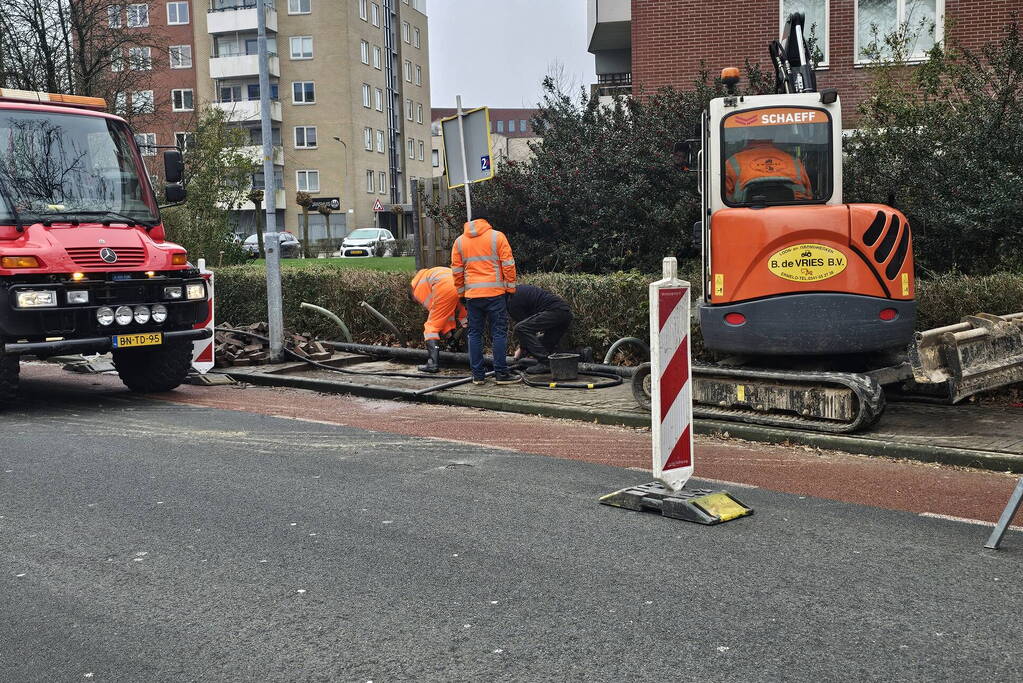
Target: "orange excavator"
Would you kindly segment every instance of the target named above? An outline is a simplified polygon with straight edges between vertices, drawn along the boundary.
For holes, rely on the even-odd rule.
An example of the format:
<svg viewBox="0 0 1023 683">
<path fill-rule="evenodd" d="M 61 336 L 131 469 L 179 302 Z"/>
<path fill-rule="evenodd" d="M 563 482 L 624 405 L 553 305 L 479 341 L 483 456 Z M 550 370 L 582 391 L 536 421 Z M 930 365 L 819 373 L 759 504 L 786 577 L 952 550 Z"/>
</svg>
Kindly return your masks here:
<svg viewBox="0 0 1023 683">
<path fill-rule="evenodd" d="M 697 310 L 704 346 L 724 360 L 714 364 L 693 364 L 695 416 L 835 432 L 850 432 L 870 426 L 885 408 L 884 385 L 941 395 L 952 403 L 980 391 L 1023 380 L 1023 314 L 973 316 L 954 326 L 914 333 L 916 306 L 911 224 L 899 210 L 881 204 L 846 204 L 842 197 L 841 108 L 837 89 L 819 89 L 803 35 L 803 15 L 794 13 L 787 21 L 783 39 L 769 45 L 776 72 L 776 94 L 756 96 L 737 95 L 738 68 L 721 72 L 729 94 L 711 101 L 701 117 L 700 138 L 684 142 L 679 149 L 698 172 L 702 215 L 693 232 L 702 252 L 703 286 Z M 644 378 L 641 371 L 634 382 L 637 398 L 642 398 Z"/>
</svg>

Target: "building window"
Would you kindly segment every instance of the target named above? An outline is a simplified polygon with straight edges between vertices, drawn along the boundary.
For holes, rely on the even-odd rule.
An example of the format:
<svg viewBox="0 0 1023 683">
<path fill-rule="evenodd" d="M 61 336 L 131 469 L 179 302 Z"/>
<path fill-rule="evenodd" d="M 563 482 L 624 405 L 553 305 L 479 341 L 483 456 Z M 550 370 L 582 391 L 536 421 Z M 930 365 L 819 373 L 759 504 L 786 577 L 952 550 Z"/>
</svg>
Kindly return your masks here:
<svg viewBox="0 0 1023 683">
<path fill-rule="evenodd" d="M 414 39 L 413 41 L 414 47 L 419 48 L 421 47 L 421 33 L 419 28 L 414 28 Z"/>
<path fill-rule="evenodd" d="M 376 130 L 376 144 L 377 152 L 381 153 L 385 153 L 384 136 L 384 131 L 380 130 Z"/>
<path fill-rule="evenodd" d="M 315 126 L 296 126 L 294 129 L 294 146 L 298 149 L 312 149 L 317 147 L 317 135 Z"/>
<path fill-rule="evenodd" d="M 415 83 L 418 87 L 422 85 L 422 70 L 421 66 L 417 65 L 415 67 Z"/>
<path fill-rule="evenodd" d="M 371 3 L 371 8 L 370 18 L 371 22 L 374 26 L 379 27 L 380 25 L 380 9 L 379 5 L 375 3 Z"/>
<path fill-rule="evenodd" d="M 416 122 L 422 124 L 423 122 L 423 104 L 416 104 Z"/>
<path fill-rule="evenodd" d="M 194 110 L 194 94 L 192 89 L 175 89 L 171 91 L 172 97 L 172 111 L 190 111 Z"/>
<path fill-rule="evenodd" d="M 378 88 L 375 91 L 375 107 L 377 111 L 383 111 L 383 93 L 382 89 Z"/>
<path fill-rule="evenodd" d="M 380 194 L 387 194 L 387 185 L 386 174 L 384 171 L 380 171 L 378 175 L 378 179 L 379 181 L 378 186 Z"/>
<path fill-rule="evenodd" d="M 293 104 L 308 104 L 315 103 L 315 87 L 313 81 L 304 81 L 300 82 L 293 82 Z"/>
<path fill-rule="evenodd" d="M 304 59 L 311 59 L 313 56 L 313 40 L 312 36 L 295 36 L 290 38 L 290 47 L 291 59 L 295 60 Z"/>
<path fill-rule="evenodd" d="M 923 60 L 936 41 L 940 42 L 943 35 L 944 0 L 856 0 L 856 34 L 855 61 L 859 63 L 871 62 L 873 57 L 867 57 L 865 52 L 876 40 L 881 59 L 891 57 L 891 49 L 884 44 L 883 36 L 903 30 L 909 38 L 908 57 L 912 60 Z"/>
<path fill-rule="evenodd" d="M 359 18 L 364 21 L 368 20 L 367 19 L 367 0 L 358 0 Z"/>
<path fill-rule="evenodd" d="M 366 189 L 367 193 L 373 193 L 375 190 L 374 186 L 375 176 L 375 172 L 371 170 L 366 170 Z"/>
<path fill-rule="evenodd" d="M 519 129 L 521 133 L 526 133 L 527 131 L 527 121 L 525 120 L 519 120 Z"/>
<path fill-rule="evenodd" d="M 124 68 L 124 62 L 123 51 L 115 48 L 115 49 L 111 54 L 111 71 L 116 72 L 121 72 Z"/>
<path fill-rule="evenodd" d="M 319 170 L 298 170 L 296 173 L 296 185 L 298 190 L 311 193 L 318 193 L 320 190 Z"/>
<path fill-rule="evenodd" d="M 415 142 L 413 138 L 407 138 L 407 144 L 409 159 L 415 159 Z"/>
<path fill-rule="evenodd" d="M 149 26 L 148 4 L 131 4 L 126 7 L 127 27 L 145 27 Z"/>
<path fill-rule="evenodd" d="M 136 143 L 139 147 L 140 154 L 144 156 L 155 156 L 157 152 L 156 147 L 157 142 L 155 133 L 139 133 L 134 135 Z"/>
<path fill-rule="evenodd" d="M 369 127 L 364 127 L 364 148 L 368 151 L 373 151 L 373 129 Z"/>
<path fill-rule="evenodd" d="M 220 88 L 220 102 L 236 102 L 242 100 L 241 93 L 241 86 L 224 86 Z"/>
<path fill-rule="evenodd" d="M 169 58 L 170 68 L 175 69 L 183 69 L 192 68 L 192 45 L 178 45 L 169 47 Z"/>
<path fill-rule="evenodd" d="M 406 99 L 406 116 L 409 121 L 413 121 L 413 101 L 410 99 Z"/>
<path fill-rule="evenodd" d="M 370 97 L 371 87 L 367 84 L 362 84 L 362 105 L 367 108 L 371 107 Z"/>
<path fill-rule="evenodd" d="M 402 22 L 402 37 L 405 43 L 411 43 L 411 28 L 409 22 Z"/>
<path fill-rule="evenodd" d="M 381 48 L 377 46 L 373 46 L 373 53 L 372 64 L 374 68 L 378 69 L 382 69 L 381 52 Z"/>
<path fill-rule="evenodd" d="M 120 7 L 116 6 L 107 6 L 108 26 L 111 28 L 122 28 L 122 23 L 120 11 Z"/>
<path fill-rule="evenodd" d="M 152 90 L 145 90 L 132 93 L 132 112 L 138 114 L 150 114 L 155 111 L 154 100 L 154 94 Z M 191 89 L 187 92 L 191 93 Z"/>
<path fill-rule="evenodd" d="M 425 146 L 424 141 L 420 140 L 418 143 L 418 158 L 421 162 L 425 160 Z"/>
<path fill-rule="evenodd" d="M 175 146 L 183 152 L 188 150 L 194 142 L 195 134 L 191 132 L 175 132 Z"/>
<path fill-rule="evenodd" d="M 184 25 L 189 23 L 189 9 L 188 2 L 169 2 L 167 5 L 167 21 L 168 25 Z"/>
<path fill-rule="evenodd" d="M 438 168 L 440 167 L 440 157 L 439 150 L 433 149 L 431 153 L 432 165 L 433 167 Z"/>
<path fill-rule="evenodd" d="M 367 65 L 370 63 L 369 58 L 369 43 L 366 41 L 360 41 L 360 54 L 361 62 Z"/>
<path fill-rule="evenodd" d="M 413 78 L 412 73 L 412 64 L 410 60 L 405 60 L 404 65 L 405 80 L 408 82 L 412 82 Z"/>
<path fill-rule="evenodd" d="M 311 0 L 288 0 L 288 14 L 307 14 L 311 13 Z"/>
<path fill-rule="evenodd" d="M 500 133 L 504 133 L 504 122 L 503 120 L 499 120 L 496 122 L 497 126 L 497 132 Z"/>
<path fill-rule="evenodd" d="M 828 23 L 830 0 L 780 0 L 780 16 L 779 39 L 783 38 L 785 23 L 788 17 L 795 12 L 802 12 L 805 17 L 804 30 L 807 41 L 812 36 L 821 52 L 822 58 L 821 65 L 827 65 L 828 61 L 829 42 Z"/>
<path fill-rule="evenodd" d="M 128 60 L 129 68 L 136 71 L 147 70 L 151 70 L 152 66 L 151 52 L 151 48 L 147 47 L 128 47 Z"/>
</svg>

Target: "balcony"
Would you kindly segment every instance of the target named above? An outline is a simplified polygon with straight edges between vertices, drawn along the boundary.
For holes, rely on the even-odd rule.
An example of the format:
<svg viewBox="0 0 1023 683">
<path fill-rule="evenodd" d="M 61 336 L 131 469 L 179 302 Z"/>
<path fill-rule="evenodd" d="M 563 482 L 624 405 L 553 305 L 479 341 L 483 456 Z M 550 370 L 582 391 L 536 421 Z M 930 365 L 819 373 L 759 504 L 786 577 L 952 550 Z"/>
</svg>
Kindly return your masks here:
<svg viewBox="0 0 1023 683">
<path fill-rule="evenodd" d="M 214 79 L 224 79 L 254 77 L 258 77 L 259 73 L 258 55 L 238 54 L 226 56 L 214 56 L 210 58 L 209 63 L 210 77 Z M 268 69 L 271 77 L 280 77 L 280 60 L 276 54 L 270 54 L 268 61 Z"/>
<path fill-rule="evenodd" d="M 255 0 L 213 0 L 208 11 L 207 20 L 207 29 L 209 34 L 233 33 L 254 31 L 258 31 L 258 18 Z M 265 10 L 267 31 L 277 32 L 278 28 L 277 12 L 272 2 L 268 2 Z"/>
<path fill-rule="evenodd" d="M 261 119 L 261 102 L 257 100 L 245 100 L 241 101 L 219 102 L 212 103 L 213 106 L 224 111 L 227 115 L 227 121 L 231 123 L 258 123 Z M 280 100 L 273 100 L 270 104 L 270 116 L 272 122 L 282 122 L 282 108 Z"/>
<path fill-rule="evenodd" d="M 594 53 L 612 50 L 622 50 L 631 48 L 631 0 L 587 0 L 588 38 L 588 51 Z"/>
<path fill-rule="evenodd" d="M 262 145 L 249 145 L 238 148 L 240 152 L 257 162 L 262 164 L 262 159 L 263 149 Z M 284 166 L 284 154 L 282 145 L 273 145 L 272 149 L 273 155 L 273 165 Z"/>
<path fill-rule="evenodd" d="M 278 210 L 286 209 L 286 194 L 284 189 L 277 189 L 275 193 L 275 208 Z M 252 202 L 245 200 L 236 206 L 234 210 L 245 211 L 254 211 L 255 207 Z M 261 205 L 261 210 L 265 211 L 265 206 Z M 221 205 L 221 208 L 228 208 L 225 206 Z"/>
</svg>

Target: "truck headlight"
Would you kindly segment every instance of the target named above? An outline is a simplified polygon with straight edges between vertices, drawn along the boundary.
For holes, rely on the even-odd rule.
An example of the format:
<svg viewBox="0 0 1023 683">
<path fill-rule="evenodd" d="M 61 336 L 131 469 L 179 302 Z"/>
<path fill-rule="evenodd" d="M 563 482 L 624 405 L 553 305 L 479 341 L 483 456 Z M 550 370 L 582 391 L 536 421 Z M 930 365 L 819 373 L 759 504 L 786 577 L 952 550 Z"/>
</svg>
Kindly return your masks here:
<svg viewBox="0 0 1023 683">
<path fill-rule="evenodd" d="M 89 292 L 85 290 L 67 291 L 67 300 L 68 304 L 87 304 L 89 301 Z"/>
<path fill-rule="evenodd" d="M 181 299 L 183 294 L 183 288 L 180 286 L 170 286 L 164 288 L 164 298 L 169 299 Z"/>
<path fill-rule="evenodd" d="M 16 306 L 19 308 L 32 308 L 53 307 L 57 307 L 57 296 L 55 290 L 27 290 L 17 292 L 16 297 Z"/>
<path fill-rule="evenodd" d="M 133 310 L 127 306 L 119 306 L 115 312 L 115 319 L 118 324 L 124 326 L 128 325 L 132 322 L 134 315 Z"/>
<path fill-rule="evenodd" d="M 168 316 L 168 309 L 163 304 L 157 304 L 152 307 L 151 313 L 153 321 L 158 324 L 165 322 Z"/>
<path fill-rule="evenodd" d="M 149 307 L 144 305 L 134 307 L 133 316 L 135 322 L 141 325 L 149 322 L 151 315 Z"/>
<path fill-rule="evenodd" d="M 97 320 L 101 326 L 110 326 L 114 321 L 115 314 L 112 308 L 103 306 L 96 310 L 96 314 Z"/>
<path fill-rule="evenodd" d="M 204 283 L 191 283 L 186 285 L 186 298 L 190 300 L 206 299 L 206 289 Z"/>
</svg>

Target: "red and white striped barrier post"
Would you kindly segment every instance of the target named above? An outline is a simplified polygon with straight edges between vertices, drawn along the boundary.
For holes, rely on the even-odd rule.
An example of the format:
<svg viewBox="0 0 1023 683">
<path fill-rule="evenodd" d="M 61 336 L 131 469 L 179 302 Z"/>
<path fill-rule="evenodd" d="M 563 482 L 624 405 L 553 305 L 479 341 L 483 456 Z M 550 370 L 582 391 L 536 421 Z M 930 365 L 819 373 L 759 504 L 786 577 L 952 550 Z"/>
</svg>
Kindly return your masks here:
<svg viewBox="0 0 1023 683">
<path fill-rule="evenodd" d="M 652 468 L 653 475 L 673 491 L 681 490 L 693 473 L 692 382 L 690 362 L 690 283 L 677 278 L 677 261 L 673 256 L 662 260 L 663 278 L 650 285 L 651 388 Z"/>
<path fill-rule="evenodd" d="M 197 372 L 204 375 L 213 368 L 215 363 L 214 352 L 214 329 L 215 325 L 214 316 L 214 273 L 207 269 L 205 259 L 199 259 L 198 266 L 201 275 L 206 282 L 208 293 L 208 314 L 205 320 L 194 325 L 194 329 L 209 329 L 211 336 L 206 339 L 196 340 L 193 344 L 192 367 Z"/>
</svg>

